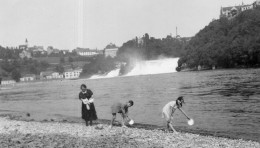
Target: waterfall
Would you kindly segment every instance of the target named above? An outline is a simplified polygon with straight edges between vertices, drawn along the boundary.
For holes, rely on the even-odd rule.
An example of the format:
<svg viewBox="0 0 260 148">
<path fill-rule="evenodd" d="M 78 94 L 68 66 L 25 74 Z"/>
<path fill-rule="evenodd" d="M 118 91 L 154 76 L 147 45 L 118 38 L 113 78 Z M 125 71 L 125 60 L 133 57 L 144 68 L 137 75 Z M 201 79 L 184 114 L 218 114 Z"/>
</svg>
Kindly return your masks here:
<svg viewBox="0 0 260 148">
<path fill-rule="evenodd" d="M 178 66 L 178 62 L 177 64 L 179 58 L 167 58 L 163 59 L 154 60 L 146 61 L 139 61 L 134 63 L 135 66 L 134 67 L 130 72 L 123 76 L 132 76 L 143 75 L 154 74 L 171 73 L 176 72 L 176 67 Z M 118 77 L 120 69 L 119 68 L 114 70 L 104 75 L 93 75 L 90 79 L 110 78 L 114 77 Z"/>
<path fill-rule="evenodd" d="M 127 74 L 125 75 L 128 76 L 145 75 L 152 74 L 156 74 L 169 73 L 176 72 L 176 67 L 178 66 L 178 62 L 177 64 L 179 58 L 169 58 L 167 59 L 163 59 L 147 61 L 143 61 L 137 62 L 132 70 Z"/>
</svg>

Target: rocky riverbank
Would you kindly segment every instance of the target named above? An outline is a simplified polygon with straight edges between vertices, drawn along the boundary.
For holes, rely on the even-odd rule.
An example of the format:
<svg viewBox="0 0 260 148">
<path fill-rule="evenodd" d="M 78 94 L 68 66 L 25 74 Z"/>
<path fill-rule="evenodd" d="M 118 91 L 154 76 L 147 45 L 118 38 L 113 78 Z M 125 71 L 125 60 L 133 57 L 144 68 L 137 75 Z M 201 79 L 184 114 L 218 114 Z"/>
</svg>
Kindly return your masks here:
<svg viewBox="0 0 260 148">
<path fill-rule="evenodd" d="M 0 117 L 0 147 L 109 147 L 146 147 L 209 147 L 213 148 L 216 147 L 236 147 L 253 148 L 260 147 L 260 143 L 251 141 L 237 140 L 208 136 L 203 136 L 195 134 L 183 133 L 178 133 L 178 134 L 166 132 L 161 130 L 151 130 L 136 128 L 123 128 L 116 126 L 111 129 L 109 129 L 107 124 L 98 124 L 86 127 L 83 123 L 52 122 L 46 122 L 24 121 L 12 120 L 8 117 Z"/>
</svg>

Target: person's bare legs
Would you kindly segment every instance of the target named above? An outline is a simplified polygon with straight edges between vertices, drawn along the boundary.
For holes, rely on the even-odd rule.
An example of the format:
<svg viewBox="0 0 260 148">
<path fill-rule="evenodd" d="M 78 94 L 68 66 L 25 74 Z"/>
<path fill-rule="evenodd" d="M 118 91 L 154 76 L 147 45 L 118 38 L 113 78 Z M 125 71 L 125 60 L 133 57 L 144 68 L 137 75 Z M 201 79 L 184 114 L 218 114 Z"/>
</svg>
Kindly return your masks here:
<svg viewBox="0 0 260 148">
<path fill-rule="evenodd" d="M 171 128 L 173 132 L 178 133 L 174 128 L 172 124 L 173 117 L 171 116 L 165 119 L 167 119 L 166 123 L 167 121 L 167 130 L 170 131 L 170 127 Z M 164 113 L 164 115 L 165 115 L 165 114 Z"/>
<path fill-rule="evenodd" d="M 124 122 L 125 118 L 123 114 L 121 114 L 122 118 L 122 119 L 121 123 L 122 127 L 126 127 L 124 123 L 125 121 Z"/>
<path fill-rule="evenodd" d="M 112 114 L 111 125 L 110 123 L 110 127 L 111 129 L 116 118 L 116 114 Z"/>
<path fill-rule="evenodd" d="M 172 130 L 176 133 L 178 133 L 174 128 L 171 123 L 172 122 L 169 122 L 167 123 L 169 127 L 171 127 Z"/>
<path fill-rule="evenodd" d="M 166 124 L 168 132 L 170 128 L 169 123 L 171 123 L 167 121 Z"/>
</svg>

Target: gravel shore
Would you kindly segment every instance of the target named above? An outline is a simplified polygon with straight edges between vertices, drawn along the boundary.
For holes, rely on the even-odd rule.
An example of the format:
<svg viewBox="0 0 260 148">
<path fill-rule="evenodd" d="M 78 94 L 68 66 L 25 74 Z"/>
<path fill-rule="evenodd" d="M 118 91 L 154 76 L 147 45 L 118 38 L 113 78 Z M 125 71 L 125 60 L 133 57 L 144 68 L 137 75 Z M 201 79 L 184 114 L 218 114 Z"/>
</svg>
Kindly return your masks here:
<svg viewBox="0 0 260 148">
<path fill-rule="evenodd" d="M 224 148 L 228 147 L 233 148 L 233 147 L 246 148 L 260 148 L 260 143 L 252 141 L 236 140 L 231 139 L 207 136 L 185 133 L 178 133 L 178 134 L 166 132 L 159 130 L 149 130 L 137 128 L 128 128 L 114 127 L 110 130 L 107 124 L 100 124 L 86 127 L 83 123 L 45 122 L 25 121 L 10 120 L 8 117 L 0 117 L 0 147 L 21 147 L 25 148 L 29 147 L 69 147 L 67 148 L 76 147 L 94 147 L 92 148 L 101 147 L 105 147 L 109 148 L 120 147 L 124 148 L 133 147 L 139 147 L 143 148 L 150 147 L 160 147 L 171 148 L 178 147 L 178 148 L 208 147 L 212 148 L 219 147 Z"/>
</svg>

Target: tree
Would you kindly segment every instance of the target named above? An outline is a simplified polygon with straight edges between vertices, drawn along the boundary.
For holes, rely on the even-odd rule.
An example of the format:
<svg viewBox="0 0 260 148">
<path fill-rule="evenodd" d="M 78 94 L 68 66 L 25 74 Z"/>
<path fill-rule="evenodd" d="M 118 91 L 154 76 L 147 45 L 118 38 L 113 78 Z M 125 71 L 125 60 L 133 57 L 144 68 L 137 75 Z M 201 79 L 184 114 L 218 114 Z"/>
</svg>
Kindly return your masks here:
<svg viewBox="0 0 260 148">
<path fill-rule="evenodd" d="M 96 56 L 91 58 L 90 63 L 85 64 L 83 67 L 83 74 L 90 75 L 98 73 L 103 74 L 104 74 L 110 71 L 115 69 L 116 67 L 115 59 L 114 59 L 110 57 L 107 58 L 103 55 L 98 55 Z"/>
<path fill-rule="evenodd" d="M 71 63 L 73 62 L 73 58 L 69 56 L 68 60 L 70 64 Z"/>
<path fill-rule="evenodd" d="M 60 73 L 63 73 L 64 71 L 64 67 L 61 65 L 57 65 L 55 68 L 56 71 Z"/>
<path fill-rule="evenodd" d="M 226 68 L 239 67 L 255 67 L 260 66 L 259 57 L 259 46 L 260 34 L 259 36 L 260 28 L 260 10 L 255 9 L 251 10 L 245 11 L 239 14 L 234 18 L 230 20 L 226 18 L 222 18 L 213 21 L 207 26 L 197 33 L 191 40 L 185 48 L 184 52 L 179 60 L 178 65 L 180 67 L 184 64 L 188 66 L 189 68 L 193 68 L 201 64 L 203 67 L 210 68 L 214 66 Z"/>
<path fill-rule="evenodd" d="M 19 82 L 21 77 L 21 73 L 17 70 L 13 70 L 15 71 L 12 71 L 11 77 L 17 82 Z"/>
<path fill-rule="evenodd" d="M 60 63 L 65 63 L 64 57 L 61 57 L 60 59 Z"/>
</svg>

